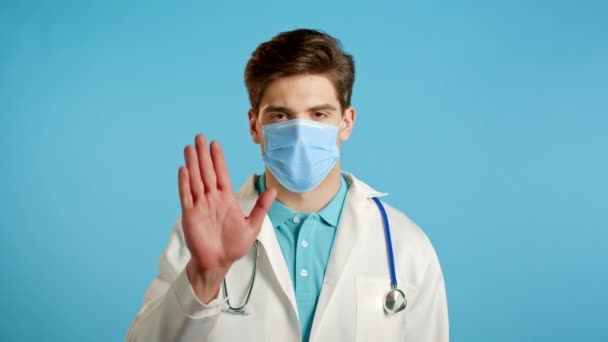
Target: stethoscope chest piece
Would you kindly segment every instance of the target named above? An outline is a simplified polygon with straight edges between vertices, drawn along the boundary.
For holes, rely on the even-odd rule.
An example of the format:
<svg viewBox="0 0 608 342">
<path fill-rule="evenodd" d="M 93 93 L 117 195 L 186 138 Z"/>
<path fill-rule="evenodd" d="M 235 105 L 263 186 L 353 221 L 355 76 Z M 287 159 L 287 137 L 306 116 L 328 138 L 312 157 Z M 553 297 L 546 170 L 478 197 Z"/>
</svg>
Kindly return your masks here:
<svg viewBox="0 0 608 342">
<path fill-rule="evenodd" d="M 386 313 L 392 314 L 397 313 L 401 311 L 406 308 L 407 304 L 407 300 L 404 292 L 397 288 L 393 288 L 386 293 L 384 303 L 384 309 Z"/>
</svg>

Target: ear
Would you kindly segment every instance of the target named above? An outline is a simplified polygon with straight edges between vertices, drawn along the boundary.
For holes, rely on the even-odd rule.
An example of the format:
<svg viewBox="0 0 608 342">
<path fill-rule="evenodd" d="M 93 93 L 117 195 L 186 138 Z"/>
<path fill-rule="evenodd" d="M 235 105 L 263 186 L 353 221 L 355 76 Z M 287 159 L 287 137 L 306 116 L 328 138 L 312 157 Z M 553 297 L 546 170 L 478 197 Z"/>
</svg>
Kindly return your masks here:
<svg viewBox="0 0 608 342">
<path fill-rule="evenodd" d="M 340 129 L 339 133 L 339 137 L 340 141 L 347 141 L 349 138 L 355 123 L 356 117 L 356 112 L 355 108 L 351 106 L 346 109 L 345 110 L 343 118 L 343 122 Z"/>
<path fill-rule="evenodd" d="M 251 108 L 248 112 L 249 128 L 252 139 L 255 144 L 260 144 L 262 137 L 261 132 L 259 132 L 257 122 L 257 115 Z"/>
</svg>

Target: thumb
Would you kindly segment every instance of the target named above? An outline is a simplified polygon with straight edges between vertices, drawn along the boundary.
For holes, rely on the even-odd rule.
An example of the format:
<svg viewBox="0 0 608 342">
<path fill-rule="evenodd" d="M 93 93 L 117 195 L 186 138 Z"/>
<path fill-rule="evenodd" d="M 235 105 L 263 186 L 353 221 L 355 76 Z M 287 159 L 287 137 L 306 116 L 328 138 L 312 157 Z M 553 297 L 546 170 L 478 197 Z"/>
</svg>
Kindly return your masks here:
<svg viewBox="0 0 608 342">
<path fill-rule="evenodd" d="M 254 230 L 255 237 L 259 234 L 264 219 L 266 214 L 270 208 L 277 195 L 276 190 L 272 189 L 268 189 L 258 197 L 255 205 L 247 219 L 250 227 Z"/>
</svg>

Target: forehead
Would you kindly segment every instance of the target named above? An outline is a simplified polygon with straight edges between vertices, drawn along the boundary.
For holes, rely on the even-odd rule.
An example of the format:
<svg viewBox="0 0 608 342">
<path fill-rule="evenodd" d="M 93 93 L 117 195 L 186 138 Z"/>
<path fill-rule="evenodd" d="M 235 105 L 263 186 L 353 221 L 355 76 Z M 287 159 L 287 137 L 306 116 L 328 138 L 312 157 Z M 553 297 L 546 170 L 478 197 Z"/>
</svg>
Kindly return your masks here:
<svg viewBox="0 0 608 342">
<path fill-rule="evenodd" d="M 266 88 L 260 103 L 260 109 L 269 105 L 275 105 L 295 108 L 316 106 L 320 104 L 332 104 L 338 107 L 339 103 L 335 87 L 328 77 L 321 75 L 313 75 L 305 74 L 303 75 L 296 75 L 285 77 L 272 81 Z"/>
</svg>

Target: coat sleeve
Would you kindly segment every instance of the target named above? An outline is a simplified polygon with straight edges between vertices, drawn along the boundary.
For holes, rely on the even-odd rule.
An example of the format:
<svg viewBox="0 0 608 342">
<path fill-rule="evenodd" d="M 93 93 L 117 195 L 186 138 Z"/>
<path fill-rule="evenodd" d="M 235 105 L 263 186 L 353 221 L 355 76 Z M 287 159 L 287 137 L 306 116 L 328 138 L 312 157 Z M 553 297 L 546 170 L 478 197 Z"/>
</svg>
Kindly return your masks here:
<svg viewBox="0 0 608 342">
<path fill-rule="evenodd" d="M 429 262 L 424 269 L 424 272 L 417 296 L 416 304 L 411 313 L 405 340 L 412 341 L 439 342 L 449 342 L 449 329 L 448 310 L 446 293 L 443 274 L 435 251 L 427 239 L 428 245 Z"/>
<path fill-rule="evenodd" d="M 168 245 L 160 257 L 158 263 L 159 272 L 148 288 L 144 296 L 142 307 L 129 327 L 126 338 L 126 342 L 185 341 L 201 341 L 210 335 L 222 309 L 224 300 L 220 296 L 208 304 L 204 304 L 198 300 L 190 284 L 186 270 L 186 265 L 190 258 L 190 254 L 186 245 L 180 220 L 178 220 L 171 232 Z"/>
</svg>

